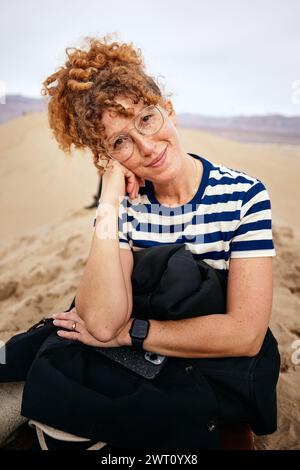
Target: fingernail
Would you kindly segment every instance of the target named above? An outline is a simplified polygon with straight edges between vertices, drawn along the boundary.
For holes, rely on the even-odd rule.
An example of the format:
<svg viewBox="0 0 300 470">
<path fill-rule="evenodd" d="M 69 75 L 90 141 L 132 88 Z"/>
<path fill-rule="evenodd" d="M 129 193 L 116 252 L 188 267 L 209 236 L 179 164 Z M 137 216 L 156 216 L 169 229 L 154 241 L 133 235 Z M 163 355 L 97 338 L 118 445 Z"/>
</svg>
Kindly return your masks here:
<svg viewBox="0 0 300 470">
<path fill-rule="evenodd" d="M 57 314 L 53 314 L 53 318 L 56 318 L 57 316 Z"/>
</svg>

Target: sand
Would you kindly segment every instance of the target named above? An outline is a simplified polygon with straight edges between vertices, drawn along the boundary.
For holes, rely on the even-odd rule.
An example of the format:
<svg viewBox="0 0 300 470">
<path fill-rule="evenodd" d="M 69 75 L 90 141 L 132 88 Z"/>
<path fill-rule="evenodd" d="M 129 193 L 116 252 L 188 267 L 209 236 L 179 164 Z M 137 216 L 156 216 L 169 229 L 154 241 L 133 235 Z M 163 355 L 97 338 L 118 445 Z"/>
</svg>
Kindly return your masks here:
<svg viewBox="0 0 300 470">
<path fill-rule="evenodd" d="M 59 150 L 47 127 L 47 117 L 42 113 L 33 113 L 0 125 L 1 190 L 0 207 L 2 222 L 2 233 L 0 249 L 0 340 L 5 341 L 17 332 L 25 330 L 43 317 L 66 309 L 74 297 L 88 254 L 93 231 L 94 210 L 87 210 L 83 207 L 90 202 L 97 189 L 98 177 L 89 153 L 76 153 L 69 159 Z M 181 129 L 180 136 L 187 151 L 198 153 L 215 162 L 245 172 L 262 180 L 268 189 L 272 203 L 274 239 L 277 255 L 274 260 L 275 276 L 273 310 L 271 322 L 271 328 L 279 343 L 282 361 L 278 390 L 278 429 L 273 435 L 256 437 L 256 448 L 261 449 L 299 449 L 300 423 L 300 366 L 292 362 L 293 342 L 300 338 L 300 222 L 298 206 L 299 197 L 300 147 L 275 144 L 250 144 L 230 141 L 208 133 Z"/>
</svg>

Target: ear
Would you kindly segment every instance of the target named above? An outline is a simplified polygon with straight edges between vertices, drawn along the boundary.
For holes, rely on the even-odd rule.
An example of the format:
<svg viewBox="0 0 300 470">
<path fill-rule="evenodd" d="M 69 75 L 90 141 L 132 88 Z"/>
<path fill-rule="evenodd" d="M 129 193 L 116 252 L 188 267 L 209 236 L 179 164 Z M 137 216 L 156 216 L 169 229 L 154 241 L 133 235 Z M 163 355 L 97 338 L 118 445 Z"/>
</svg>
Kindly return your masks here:
<svg viewBox="0 0 300 470">
<path fill-rule="evenodd" d="M 165 102 L 165 108 L 169 116 L 169 117 L 172 121 L 175 127 L 176 125 L 176 116 L 173 105 L 170 99 L 167 99 Z"/>
</svg>

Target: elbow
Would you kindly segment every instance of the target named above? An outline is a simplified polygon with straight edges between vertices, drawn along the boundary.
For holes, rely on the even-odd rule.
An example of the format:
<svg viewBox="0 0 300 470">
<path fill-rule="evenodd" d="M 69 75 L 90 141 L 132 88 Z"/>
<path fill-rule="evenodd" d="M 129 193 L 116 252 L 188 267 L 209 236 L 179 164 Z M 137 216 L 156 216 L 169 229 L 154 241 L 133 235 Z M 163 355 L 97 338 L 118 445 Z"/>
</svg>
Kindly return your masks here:
<svg viewBox="0 0 300 470">
<path fill-rule="evenodd" d="M 256 335 L 250 340 L 246 341 L 247 346 L 245 351 L 246 353 L 245 355 L 249 357 L 253 357 L 257 355 L 259 353 L 262 346 L 263 340 L 262 340 L 260 335 Z"/>
<path fill-rule="evenodd" d="M 95 339 L 101 342 L 108 342 L 114 339 L 120 330 L 120 325 L 124 326 L 124 320 L 126 319 L 125 312 L 123 318 L 119 319 L 112 309 L 104 311 L 96 310 L 87 308 L 77 303 L 75 298 L 75 305 L 77 313 L 84 322 L 87 330 Z"/>
<path fill-rule="evenodd" d="M 84 322 L 85 327 L 88 332 L 97 340 L 104 343 L 112 340 L 115 336 L 114 332 L 111 326 L 100 321 L 99 315 L 95 315 L 95 313 L 91 311 L 84 309 L 79 310 L 76 306 L 77 313 Z"/>
<path fill-rule="evenodd" d="M 101 323 L 98 318 L 99 317 L 95 318 L 95 315 L 91 314 L 86 316 L 85 322 L 85 326 L 88 332 L 97 340 L 104 343 L 111 341 L 115 336 L 115 333 L 111 326 L 111 325 Z"/>
<path fill-rule="evenodd" d="M 129 312 L 121 318 L 117 318 L 115 314 L 111 310 L 107 316 L 106 322 L 100 315 L 99 317 L 99 312 L 89 312 L 91 313 L 86 312 L 85 319 L 85 325 L 87 330 L 93 337 L 99 341 L 104 342 L 108 342 L 114 340 L 123 329 L 128 321 L 130 316 Z"/>
</svg>

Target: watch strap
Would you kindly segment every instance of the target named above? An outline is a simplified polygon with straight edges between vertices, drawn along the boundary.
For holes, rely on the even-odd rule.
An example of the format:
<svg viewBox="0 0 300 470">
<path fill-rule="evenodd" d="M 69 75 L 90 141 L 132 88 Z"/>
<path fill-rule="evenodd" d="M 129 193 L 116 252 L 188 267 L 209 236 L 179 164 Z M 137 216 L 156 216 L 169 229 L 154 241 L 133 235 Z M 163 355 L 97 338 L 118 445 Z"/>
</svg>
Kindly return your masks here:
<svg viewBox="0 0 300 470">
<path fill-rule="evenodd" d="M 139 338 L 131 337 L 132 343 L 132 347 L 137 350 L 143 351 L 143 345 L 144 339 Z"/>
</svg>

